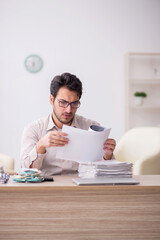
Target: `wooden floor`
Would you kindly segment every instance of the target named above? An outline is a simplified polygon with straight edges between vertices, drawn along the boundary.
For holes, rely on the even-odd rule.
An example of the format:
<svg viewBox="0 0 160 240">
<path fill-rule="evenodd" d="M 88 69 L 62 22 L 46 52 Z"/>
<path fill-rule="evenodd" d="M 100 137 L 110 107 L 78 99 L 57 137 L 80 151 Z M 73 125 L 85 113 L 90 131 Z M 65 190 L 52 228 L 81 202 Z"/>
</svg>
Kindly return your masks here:
<svg viewBox="0 0 160 240">
<path fill-rule="evenodd" d="M 160 239 L 160 176 L 137 176 L 136 178 L 140 180 L 140 185 L 134 186 L 90 186 L 84 187 L 76 186 L 71 182 L 72 176 L 57 176 L 54 183 L 31 184 L 9 183 L 6 185 L 0 185 L 0 239 L 34 239 L 47 240 L 52 239 L 59 240 L 63 239 L 68 240 L 99 240 L 103 239 L 118 240 L 139 240 L 143 239 L 147 240 Z"/>
</svg>

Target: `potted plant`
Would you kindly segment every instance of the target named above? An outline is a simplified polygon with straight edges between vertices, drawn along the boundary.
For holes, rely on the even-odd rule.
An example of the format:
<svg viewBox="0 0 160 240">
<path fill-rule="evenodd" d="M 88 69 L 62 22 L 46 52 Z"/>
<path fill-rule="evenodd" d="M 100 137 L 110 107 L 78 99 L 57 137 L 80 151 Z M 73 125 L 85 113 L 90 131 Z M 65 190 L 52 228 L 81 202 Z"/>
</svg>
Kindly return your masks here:
<svg viewBox="0 0 160 240">
<path fill-rule="evenodd" d="M 144 92 L 136 92 L 134 93 L 135 99 L 135 104 L 138 105 L 142 105 L 143 103 L 143 99 L 147 97 L 147 94 Z"/>
</svg>

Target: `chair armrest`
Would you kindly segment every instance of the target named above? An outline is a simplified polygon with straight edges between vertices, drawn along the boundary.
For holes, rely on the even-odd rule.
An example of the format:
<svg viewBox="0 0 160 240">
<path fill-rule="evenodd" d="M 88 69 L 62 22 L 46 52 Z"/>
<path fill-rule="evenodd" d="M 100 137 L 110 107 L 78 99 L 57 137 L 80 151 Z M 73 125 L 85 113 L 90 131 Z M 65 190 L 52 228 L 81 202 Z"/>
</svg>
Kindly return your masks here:
<svg viewBox="0 0 160 240">
<path fill-rule="evenodd" d="M 140 159 L 135 162 L 133 168 L 133 174 L 136 175 L 143 175 L 152 174 L 150 175 L 155 174 L 160 174 L 160 153 L 157 153 L 157 154 L 150 156 L 148 156 L 148 157 L 144 159 Z"/>
</svg>

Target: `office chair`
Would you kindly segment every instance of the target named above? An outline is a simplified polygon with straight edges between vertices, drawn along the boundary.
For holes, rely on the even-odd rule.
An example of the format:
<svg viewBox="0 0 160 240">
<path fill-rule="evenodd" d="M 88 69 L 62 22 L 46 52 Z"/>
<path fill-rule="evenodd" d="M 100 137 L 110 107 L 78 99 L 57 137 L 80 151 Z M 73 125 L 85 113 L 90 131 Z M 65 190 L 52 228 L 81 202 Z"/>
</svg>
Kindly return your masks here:
<svg viewBox="0 0 160 240">
<path fill-rule="evenodd" d="M 114 152 L 115 158 L 120 161 L 133 163 L 133 175 L 139 175 L 160 174 L 160 127 L 138 127 L 129 130 L 125 133 L 119 141 Z"/>
<path fill-rule="evenodd" d="M 14 160 L 11 156 L 4 154 L 0 153 L 0 165 L 3 166 L 5 172 L 9 172 L 14 170 Z"/>
</svg>

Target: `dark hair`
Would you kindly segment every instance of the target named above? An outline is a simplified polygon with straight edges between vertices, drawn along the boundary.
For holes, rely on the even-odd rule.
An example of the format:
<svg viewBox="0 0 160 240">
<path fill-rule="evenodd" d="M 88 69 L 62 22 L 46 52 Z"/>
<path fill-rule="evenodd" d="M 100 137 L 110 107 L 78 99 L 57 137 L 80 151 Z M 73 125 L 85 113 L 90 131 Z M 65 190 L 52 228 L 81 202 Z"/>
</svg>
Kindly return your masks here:
<svg viewBox="0 0 160 240">
<path fill-rule="evenodd" d="M 51 82 L 50 87 L 50 92 L 55 98 L 58 92 L 61 87 L 65 87 L 69 89 L 71 91 L 76 91 L 79 97 L 80 100 L 82 93 L 82 84 L 80 80 L 74 75 L 69 73 L 62 73 L 64 74 L 55 76 Z"/>
</svg>

